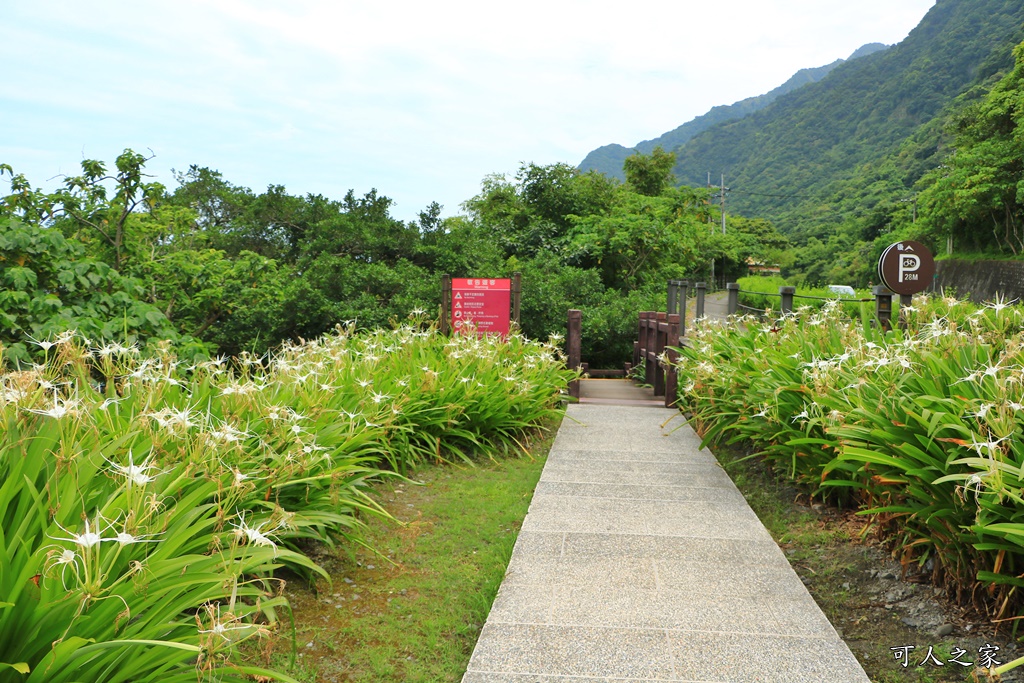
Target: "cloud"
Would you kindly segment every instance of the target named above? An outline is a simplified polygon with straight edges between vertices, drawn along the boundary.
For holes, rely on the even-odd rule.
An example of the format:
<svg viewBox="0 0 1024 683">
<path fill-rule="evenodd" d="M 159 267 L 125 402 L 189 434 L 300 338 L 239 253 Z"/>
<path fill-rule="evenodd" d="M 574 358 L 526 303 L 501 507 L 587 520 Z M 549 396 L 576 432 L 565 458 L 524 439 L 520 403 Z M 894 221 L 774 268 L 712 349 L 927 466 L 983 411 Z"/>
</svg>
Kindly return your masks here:
<svg viewBox="0 0 1024 683">
<path fill-rule="evenodd" d="M 577 163 L 590 149 L 614 141 L 630 145 L 673 128 L 715 106 L 766 92 L 801 68 L 821 65 L 848 55 L 865 42 L 898 42 L 920 20 L 934 0 L 823 0 L 690 2 L 642 1 L 523 0 L 503 4 L 440 0 L 434 3 L 223 0 L 83 3 L 42 0 L 6 8 L 0 39 L 22 67 L 9 70 L 0 86 L 0 122 L 10 136 L 0 159 L 40 182 L 85 157 L 111 160 L 125 147 L 155 150 L 151 169 L 170 185 L 170 170 L 194 163 L 220 169 L 229 181 L 259 189 L 278 182 L 293 192 L 318 192 L 337 197 L 350 187 L 362 192 L 374 187 L 397 200 L 396 214 L 408 219 L 433 199 L 453 210 L 476 190 L 485 173 L 514 172 L 521 161 Z"/>
</svg>

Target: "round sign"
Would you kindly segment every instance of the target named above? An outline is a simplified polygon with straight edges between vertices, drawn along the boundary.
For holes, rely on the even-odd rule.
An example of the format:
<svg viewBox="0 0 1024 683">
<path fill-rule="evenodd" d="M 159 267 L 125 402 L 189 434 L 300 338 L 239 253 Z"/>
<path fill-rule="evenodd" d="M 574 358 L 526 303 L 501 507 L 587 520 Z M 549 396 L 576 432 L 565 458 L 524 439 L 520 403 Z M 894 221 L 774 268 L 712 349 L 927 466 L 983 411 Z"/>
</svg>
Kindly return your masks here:
<svg viewBox="0 0 1024 683">
<path fill-rule="evenodd" d="M 878 272 L 881 282 L 890 290 L 901 295 L 912 295 L 926 290 L 931 284 L 936 269 L 932 253 L 921 243 L 908 240 L 892 244 L 883 251 L 878 263 Z"/>
</svg>

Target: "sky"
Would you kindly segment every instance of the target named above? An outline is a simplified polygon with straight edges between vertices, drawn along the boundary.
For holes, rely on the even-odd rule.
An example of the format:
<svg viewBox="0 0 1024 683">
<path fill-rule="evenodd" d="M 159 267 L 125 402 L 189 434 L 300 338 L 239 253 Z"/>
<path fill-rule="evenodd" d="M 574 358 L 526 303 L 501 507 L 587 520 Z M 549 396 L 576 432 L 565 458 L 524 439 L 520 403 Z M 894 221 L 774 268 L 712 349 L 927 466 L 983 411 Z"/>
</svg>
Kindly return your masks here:
<svg viewBox="0 0 1024 683">
<path fill-rule="evenodd" d="M 393 216 L 410 221 L 433 200 L 444 206 L 443 216 L 459 214 L 461 203 L 478 193 L 485 175 L 513 175 L 522 163 L 579 163 L 591 149 L 614 142 L 629 146 L 664 133 L 711 109 L 772 90 L 801 68 L 825 65 L 869 42 L 899 43 L 921 19 L 936 0 L 613 0 L 518 0 L 508 3 L 437 0 L 433 2 L 322 0 L 105 0 L 101 2 L 0 0 L 0 45 L 4 45 L 4 65 L 0 73 L 0 159 L 35 185 L 51 191 L 86 158 L 112 162 L 126 147 L 153 157 L 146 166 L 154 179 L 174 188 L 173 173 L 197 165 L 219 170 L 227 181 L 260 192 L 273 183 L 298 196 L 313 193 L 340 200 L 350 188 L 359 196 L 374 188 L 394 201 Z"/>
</svg>

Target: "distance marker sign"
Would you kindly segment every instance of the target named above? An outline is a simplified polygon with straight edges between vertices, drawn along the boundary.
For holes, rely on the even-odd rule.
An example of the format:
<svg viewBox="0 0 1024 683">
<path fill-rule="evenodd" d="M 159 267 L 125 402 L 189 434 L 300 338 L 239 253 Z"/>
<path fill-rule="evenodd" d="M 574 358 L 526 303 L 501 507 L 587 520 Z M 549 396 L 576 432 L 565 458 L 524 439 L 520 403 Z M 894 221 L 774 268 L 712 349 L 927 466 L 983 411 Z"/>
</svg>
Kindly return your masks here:
<svg viewBox="0 0 1024 683">
<path fill-rule="evenodd" d="M 478 334 L 499 334 L 506 337 L 510 330 L 511 280 L 506 278 L 493 279 L 479 278 L 452 278 L 451 311 L 454 330 L 459 331 L 470 326 L 476 330 Z"/>
<path fill-rule="evenodd" d="M 931 253 L 922 243 L 906 240 L 891 245 L 883 251 L 878 264 L 878 272 L 881 282 L 890 290 L 900 295 L 912 295 L 924 291 L 931 285 L 935 272 L 935 262 Z"/>
</svg>

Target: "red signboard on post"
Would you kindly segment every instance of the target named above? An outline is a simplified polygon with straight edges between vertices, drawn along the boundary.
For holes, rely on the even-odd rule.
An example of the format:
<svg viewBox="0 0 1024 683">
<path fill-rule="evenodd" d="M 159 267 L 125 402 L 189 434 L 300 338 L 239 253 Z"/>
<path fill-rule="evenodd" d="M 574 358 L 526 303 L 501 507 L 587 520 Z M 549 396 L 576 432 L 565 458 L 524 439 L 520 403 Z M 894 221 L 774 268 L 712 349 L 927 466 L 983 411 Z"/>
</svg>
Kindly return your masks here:
<svg viewBox="0 0 1024 683">
<path fill-rule="evenodd" d="M 463 331 L 464 328 L 473 329 L 479 334 L 499 334 L 506 337 L 510 329 L 511 280 L 506 278 L 452 278 L 451 303 L 452 324 L 456 331 Z"/>
</svg>

